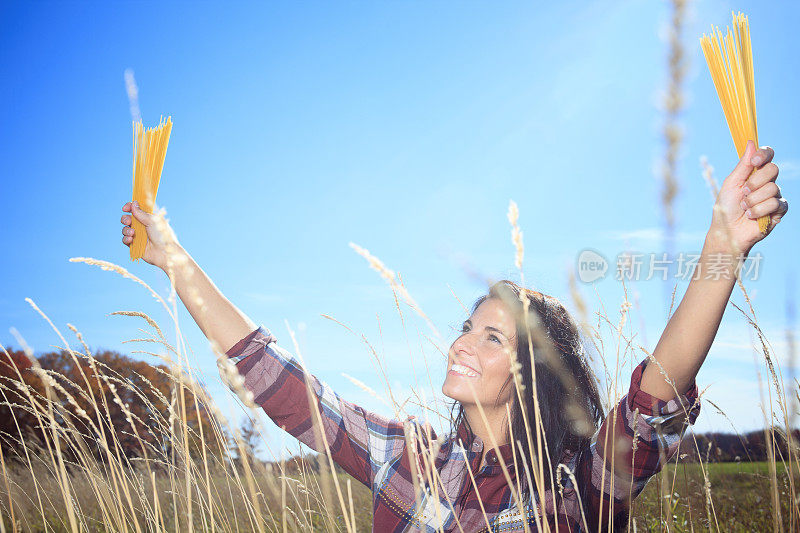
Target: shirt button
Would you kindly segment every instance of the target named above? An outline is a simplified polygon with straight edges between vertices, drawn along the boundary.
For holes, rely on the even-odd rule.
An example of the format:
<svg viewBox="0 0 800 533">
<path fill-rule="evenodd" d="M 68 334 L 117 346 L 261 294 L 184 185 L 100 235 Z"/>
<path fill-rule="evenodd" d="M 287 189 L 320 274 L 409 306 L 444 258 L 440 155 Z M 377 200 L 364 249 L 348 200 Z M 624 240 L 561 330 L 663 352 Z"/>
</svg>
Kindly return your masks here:
<svg viewBox="0 0 800 533">
<path fill-rule="evenodd" d="M 496 456 L 492 456 L 490 459 L 491 462 L 493 463 L 497 463 L 497 458 Z"/>
<path fill-rule="evenodd" d="M 476 450 L 480 450 L 481 446 L 479 442 L 474 442 L 473 445 L 473 449 Z"/>
</svg>

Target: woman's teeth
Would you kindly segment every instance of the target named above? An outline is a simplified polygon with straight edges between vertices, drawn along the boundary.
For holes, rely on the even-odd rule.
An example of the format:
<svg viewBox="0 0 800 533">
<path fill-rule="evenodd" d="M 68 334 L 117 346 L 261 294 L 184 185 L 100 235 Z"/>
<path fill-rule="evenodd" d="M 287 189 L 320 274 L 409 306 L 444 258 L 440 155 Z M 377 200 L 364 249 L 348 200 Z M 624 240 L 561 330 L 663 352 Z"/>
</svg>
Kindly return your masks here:
<svg viewBox="0 0 800 533">
<path fill-rule="evenodd" d="M 453 364 L 450 370 L 459 374 L 471 377 L 476 377 L 480 374 L 466 366 L 457 364 Z"/>
</svg>

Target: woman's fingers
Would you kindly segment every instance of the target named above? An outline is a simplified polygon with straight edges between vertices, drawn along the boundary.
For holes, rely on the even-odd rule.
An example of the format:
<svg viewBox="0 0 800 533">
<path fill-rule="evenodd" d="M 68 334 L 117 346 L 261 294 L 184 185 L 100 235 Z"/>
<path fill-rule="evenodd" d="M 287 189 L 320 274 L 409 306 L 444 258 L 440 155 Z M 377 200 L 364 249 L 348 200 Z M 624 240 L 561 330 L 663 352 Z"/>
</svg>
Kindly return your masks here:
<svg viewBox="0 0 800 533">
<path fill-rule="evenodd" d="M 746 181 L 743 186 L 743 190 L 747 196 L 768 182 L 776 180 L 779 172 L 778 166 L 770 162 L 760 168 L 756 169 Z"/>
<path fill-rule="evenodd" d="M 760 167 L 767 163 L 771 162 L 774 156 L 774 151 L 770 146 L 765 146 L 758 149 L 755 154 L 751 158 L 751 164 L 755 167 Z"/>
<path fill-rule="evenodd" d="M 121 215 L 120 221 L 124 226 L 122 229 L 122 235 L 123 233 L 122 241 L 126 246 L 130 246 L 133 240 L 134 231 L 131 226 L 133 218 L 131 215 Z M 132 202 L 127 202 L 122 206 L 122 211 L 126 212 L 133 213 L 133 206 Z"/>
<path fill-rule="evenodd" d="M 766 215 L 778 212 L 781 207 L 781 203 L 777 197 L 771 197 L 770 198 L 752 206 L 746 211 L 746 216 L 752 219 L 756 219 Z"/>
<path fill-rule="evenodd" d="M 744 197 L 741 203 L 742 209 L 746 211 L 752 207 L 772 197 L 779 198 L 781 197 L 779 186 L 773 181 L 770 181 Z"/>
</svg>

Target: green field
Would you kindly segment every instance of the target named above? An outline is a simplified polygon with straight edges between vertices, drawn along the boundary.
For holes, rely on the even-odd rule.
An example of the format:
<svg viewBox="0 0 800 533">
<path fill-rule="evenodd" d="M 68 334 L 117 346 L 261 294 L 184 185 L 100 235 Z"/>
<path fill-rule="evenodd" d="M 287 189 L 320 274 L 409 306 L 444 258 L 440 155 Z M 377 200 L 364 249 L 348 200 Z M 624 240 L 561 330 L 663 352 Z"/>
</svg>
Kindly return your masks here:
<svg viewBox="0 0 800 533">
<path fill-rule="evenodd" d="M 669 513 L 673 516 L 670 531 L 708 530 L 708 516 L 711 515 L 711 529 L 715 531 L 771 531 L 773 527 L 773 510 L 770 468 L 770 462 L 737 463 L 736 462 L 704 464 L 710 484 L 711 505 L 706 509 L 707 492 L 704 488 L 704 477 L 699 464 L 693 463 L 670 464 L 664 471 L 652 479 L 638 499 L 634 503 L 634 516 L 638 531 L 662 531 Z M 781 515 L 785 530 L 791 531 L 787 516 L 789 507 L 789 477 L 784 467 L 779 462 L 777 474 L 777 488 L 781 511 Z M 800 479 L 795 471 L 794 482 L 796 487 Z M 673 512 L 667 513 L 671 506 Z M 793 524 L 795 532 L 798 526 Z"/>
<path fill-rule="evenodd" d="M 704 464 L 710 482 L 712 531 L 737 532 L 773 531 L 773 506 L 771 496 L 770 462 L 731 462 Z M 658 475 L 652 478 L 641 495 L 634 501 L 633 514 L 637 531 L 675 531 L 709 531 L 704 480 L 700 465 L 696 463 L 680 463 L 677 467 L 672 462 Z M 368 530 L 371 523 L 371 503 L 369 490 L 354 481 L 351 486 L 357 511 L 355 516 L 358 530 Z M 781 504 L 783 531 L 792 531 L 788 520 L 789 502 L 788 477 L 784 467 L 778 464 L 778 493 Z M 800 478 L 795 473 L 795 483 L 800 483 Z M 342 481 L 350 476 L 341 474 Z M 672 521 L 668 521 L 668 514 L 672 514 Z M 666 479 L 666 487 L 661 487 Z"/>
</svg>

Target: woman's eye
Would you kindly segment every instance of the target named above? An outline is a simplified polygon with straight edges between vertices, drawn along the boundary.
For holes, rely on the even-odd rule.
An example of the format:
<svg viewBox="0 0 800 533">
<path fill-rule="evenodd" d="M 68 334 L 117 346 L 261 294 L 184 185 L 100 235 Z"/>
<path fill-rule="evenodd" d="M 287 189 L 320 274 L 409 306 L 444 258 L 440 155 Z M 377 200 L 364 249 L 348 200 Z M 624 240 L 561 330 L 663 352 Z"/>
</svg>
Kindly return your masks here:
<svg viewBox="0 0 800 533">
<path fill-rule="evenodd" d="M 498 343 L 501 343 L 499 339 L 499 338 L 494 335 L 490 335 L 489 338 L 489 339 Z"/>
<path fill-rule="evenodd" d="M 469 326 L 465 325 L 464 326 L 463 324 L 461 332 L 465 332 L 469 331 Z"/>
</svg>

